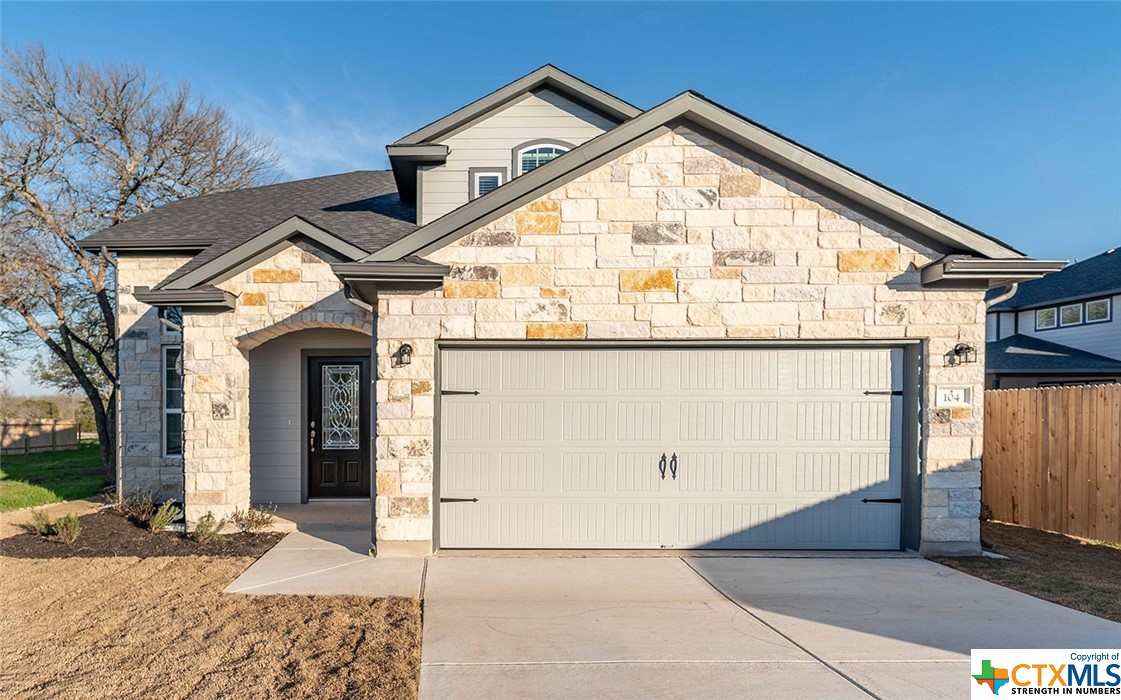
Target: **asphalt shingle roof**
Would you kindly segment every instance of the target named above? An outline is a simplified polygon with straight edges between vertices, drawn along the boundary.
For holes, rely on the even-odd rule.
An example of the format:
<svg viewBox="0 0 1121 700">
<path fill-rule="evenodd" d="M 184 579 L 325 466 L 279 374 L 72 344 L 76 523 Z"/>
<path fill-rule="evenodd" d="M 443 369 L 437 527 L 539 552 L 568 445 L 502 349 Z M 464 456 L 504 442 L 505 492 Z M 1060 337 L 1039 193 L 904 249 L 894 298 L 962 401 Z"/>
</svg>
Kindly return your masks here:
<svg viewBox="0 0 1121 700">
<path fill-rule="evenodd" d="M 1062 270 L 1031 281 L 1020 284 L 1014 296 L 990 308 L 989 311 L 1006 311 L 1031 308 L 1063 301 L 1111 293 L 1121 289 L 1121 253 L 1112 250 L 1067 266 Z M 989 299 L 999 295 L 1003 290 L 990 290 Z"/>
<path fill-rule="evenodd" d="M 1020 373 L 1121 372 L 1121 361 L 1025 335 L 1017 334 L 986 344 L 986 372 L 993 374 Z"/>
<path fill-rule="evenodd" d="M 360 171 L 194 197 L 165 205 L 88 237 L 85 242 L 109 245 L 120 240 L 212 240 L 211 244 L 168 279 L 176 278 L 296 215 L 367 252 L 373 252 L 417 229 L 414 209 L 400 203 L 391 170 L 381 171 Z"/>
</svg>

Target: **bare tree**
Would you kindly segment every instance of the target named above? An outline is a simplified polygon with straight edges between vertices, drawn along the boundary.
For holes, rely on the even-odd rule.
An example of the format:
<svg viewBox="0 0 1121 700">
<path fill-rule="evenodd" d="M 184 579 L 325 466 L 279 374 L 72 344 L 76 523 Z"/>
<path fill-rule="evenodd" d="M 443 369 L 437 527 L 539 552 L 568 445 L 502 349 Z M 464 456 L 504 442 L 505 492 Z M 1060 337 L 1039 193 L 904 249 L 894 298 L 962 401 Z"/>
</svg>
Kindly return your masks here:
<svg viewBox="0 0 1121 700">
<path fill-rule="evenodd" d="M 186 84 L 173 90 L 138 66 L 126 64 L 96 66 L 85 63 L 69 64 L 51 59 L 41 47 L 5 49 L 3 60 L 4 76 L 0 88 L 0 339 L 14 346 L 46 346 L 52 366 L 63 365 L 70 377 L 58 377 L 58 383 L 80 389 L 92 404 L 107 480 L 116 476 L 115 411 L 116 400 L 114 262 L 109 253 L 86 255 L 77 245 L 81 238 L 176 199 L 260 184 L 274 178 L 277 159 L 271 145 L 234 127 L 224 110 L 192 96 Z"/>
</svg>

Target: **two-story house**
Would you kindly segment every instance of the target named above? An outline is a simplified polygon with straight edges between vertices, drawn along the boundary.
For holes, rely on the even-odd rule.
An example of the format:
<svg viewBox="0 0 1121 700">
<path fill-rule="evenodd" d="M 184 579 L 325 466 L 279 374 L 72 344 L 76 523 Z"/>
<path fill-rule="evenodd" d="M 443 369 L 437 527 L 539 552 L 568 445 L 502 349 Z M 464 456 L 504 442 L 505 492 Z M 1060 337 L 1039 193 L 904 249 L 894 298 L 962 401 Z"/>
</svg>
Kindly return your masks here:
<svg viewBox="0 0 1121 700">
<path fill-rule="evenodd" d="M 392 171 L 362 171 L 199 197 L 161 207 L 84 240 L 87 251 L 110 251 L 117 259 L 120 487 L 182 499 L 189 524 L 256 503 L 301 503 L 317 499 L 369 499 L 373 541 L 423 540 L 435 548 L 545 548 L 918 549 L 927 553 L 979 553 L 983 364 L 959 361 L 955 349 L 984 343 L 985 290 L 1059 269 L 1062 263 L 1028 260 L 1016 249 L 690 91 L 642 109 L 547 65 L 387 146 Z"/>
<path fill-rule="evenodd" d="M 1099 255 L 1069 265 L 1059 272 L 1019 284 L 1012 296 L 1001 290 L 991 291 L 986 324 L 986 387 L 991 389 L 1121 382 L 1121 322 L 1118 318 L 1118 305 L 1121 301 L 1121 253 L 1112 248 Z"/>
</svg>

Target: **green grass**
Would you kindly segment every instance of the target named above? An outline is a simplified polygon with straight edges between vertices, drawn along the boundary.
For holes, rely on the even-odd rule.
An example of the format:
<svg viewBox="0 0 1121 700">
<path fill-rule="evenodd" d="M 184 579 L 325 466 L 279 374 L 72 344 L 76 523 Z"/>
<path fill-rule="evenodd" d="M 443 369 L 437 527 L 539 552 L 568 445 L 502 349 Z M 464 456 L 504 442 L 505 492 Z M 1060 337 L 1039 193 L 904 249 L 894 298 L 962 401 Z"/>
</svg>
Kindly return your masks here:
<svg viewBox="0 0 1121 700">
<path fill-rule="evenodd" d="M 6 455 L 0 458 L 0 512 L 93 496 L 101 492 L 106 485 L 101 472 L 101 456 L 97 442 L 85 441 L 78 449 L 74 450 L 23 455 Z"/>
</svg>

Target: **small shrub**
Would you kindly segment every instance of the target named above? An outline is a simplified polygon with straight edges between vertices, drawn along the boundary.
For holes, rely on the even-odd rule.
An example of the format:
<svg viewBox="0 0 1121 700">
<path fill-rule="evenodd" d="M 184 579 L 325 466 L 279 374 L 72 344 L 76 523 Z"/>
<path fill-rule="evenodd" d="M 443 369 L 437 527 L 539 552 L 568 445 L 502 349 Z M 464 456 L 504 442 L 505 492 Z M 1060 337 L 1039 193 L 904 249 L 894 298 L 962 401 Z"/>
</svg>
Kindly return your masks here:
<svg viewBox="0 0 1121 700">
<path fill-rule="evenodd" d="M 56 521 L 54 525 L 54 530 L 59 539 L 66 544 L 73 544 L 78 537 L 81 531 L 81 525 L 77 516 L 73 514 L 69 514 Z"/>
<path fill-rule="evenodd" d="M 130 497 L 120 497 L 111 504 L 111 510 L 116 515 L 129 518 L 139 525 L 147 526 L 158 509 L 152 499 L 151 493 L 142 493 L 138 490 Z"/>
<path fill-rule="evenodd" d="M 44 537 L 51 536 L 55 531 L 55 527 L 49 517 L 45 512 L 36 509 L 32 511 L 33 527 L 36 533 Z"/>
<path fill-rule="evenodd" d="M 251 507 L 244 511 L 236 510 L 232 516 L 232 522 L 241 532 L 256 534 L 264 531 L 271 527 L 275 521 L 276 506 L 271 505 L 266 507 L 256 508 Z"/>
<path fill-rule="evenodd" d="M 148 529 L 152 532 L 158 532 L 163 530 L 178 519 L 182 514 L 182 510 L 176 505 L 174 501 L 169 499 L 162 504 L 148 520 Z"/>
<path fill-rule="evenodd" d="M 194 536 L 197 542 L 204 545 L 214 542 L 224 541 L 225 537 L 221 532 L 226 524 L 226 519 L 219 520 L 210 512 L 208 512 L 199 519 L 194 532 Z"/>
</svg>

